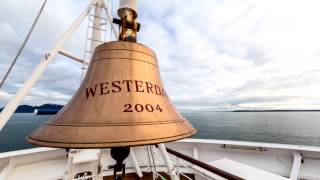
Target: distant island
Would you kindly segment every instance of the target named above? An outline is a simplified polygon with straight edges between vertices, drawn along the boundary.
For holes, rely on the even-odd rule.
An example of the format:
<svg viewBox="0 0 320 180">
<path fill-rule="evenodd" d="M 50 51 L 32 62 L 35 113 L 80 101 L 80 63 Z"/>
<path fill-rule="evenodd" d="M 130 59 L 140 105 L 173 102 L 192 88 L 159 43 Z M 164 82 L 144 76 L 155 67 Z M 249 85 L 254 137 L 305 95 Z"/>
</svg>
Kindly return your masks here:
<svg viewBox="0 0 320 180">
<path fill-rule="evenodd" d="M 320 111 L 320 110 L 235 110 L 233 111 L 231 112 L 311 112 Z"/>
<path fill-rule="evenodd" d="M 18 107 L 15 112 L 16 113 L 33 113 L 35 109 L 48 110 L 56 110 L 58 111 L 63 108 L 63 105 L 55 104 L 44 104 L 40 106 L 22 105 L 18 106 Z M 278 109 L 270 110 L 247 110 L 243 109 L 245 110 L 241 110 L 219 111 L 213 111 L 216 112 L 320 112 L 320 110 L 293 110 L 295 109 L 289 110 Z M 0 113 L 4 108 L 3 106 L 1 109 L 0 107 Z M 205 112 L 209 110 L 204 111 Z"/>
<path fill-rule="evenodd" d="M 40 106 L 21 105 L 19 106 L 18 107 L 15 112 L 16 113 L 33 113 L 35 109 L 39 109 L 52 110 L 52 109 L 57 110 L 61 110 L 59 109 L 63 108 L 63 105 L 55 104 L 44 104 Z M 0 113 L 3 109 L 5 108 L 0 108 Z"/>
</svg>

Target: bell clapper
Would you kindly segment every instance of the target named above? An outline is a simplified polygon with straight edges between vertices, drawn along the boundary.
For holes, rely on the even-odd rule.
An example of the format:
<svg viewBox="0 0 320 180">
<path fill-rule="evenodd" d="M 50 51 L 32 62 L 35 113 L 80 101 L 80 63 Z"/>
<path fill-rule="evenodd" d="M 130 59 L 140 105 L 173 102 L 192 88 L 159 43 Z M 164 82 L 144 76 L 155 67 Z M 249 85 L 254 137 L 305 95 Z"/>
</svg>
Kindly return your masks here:
<svg viewBox="0 0 320 180">
<path fill-rule="evenodd" d="M 116 148 L 111 148 L 111 156 L 116 162 L 116 164 L 108 167 L 110 169 L 114 168 L 113 178 L 116 180 L 121 180 L 125 175 L 125 164 L 122 162 L 129 156 L 130 152 L 130 148 L 128 147 L 114 147 Z M 122 172 L 121 175 L 117 175 L 117 172 Z"/>
</svg>

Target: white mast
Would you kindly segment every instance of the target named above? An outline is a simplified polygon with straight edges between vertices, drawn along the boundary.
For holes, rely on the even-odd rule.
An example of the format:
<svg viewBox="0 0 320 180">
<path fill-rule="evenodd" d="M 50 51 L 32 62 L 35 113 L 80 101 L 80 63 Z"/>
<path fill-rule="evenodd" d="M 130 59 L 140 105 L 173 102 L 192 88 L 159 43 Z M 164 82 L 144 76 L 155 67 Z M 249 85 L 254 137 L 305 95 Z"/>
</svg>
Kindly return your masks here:
<svg viewBox="0 0 320 180">
<path fill-rule="evenodd" d="M 46 53 L 44 57 L 40 63 L 35 69 L 15 95 L 8 103 L 1 112 L 0 117 L 0 132 L 8 121 L 15 111 L 24 98 L 35 84 L 42 74 L 58 53 L 65 52 L 63 49 L 64 44 L 77 29 L 83 21 L 90 13 L 90 7 L 91 3 L 98 4 L 95 8 L 94 23 L 94 28 L 92 35 L 92 39 L 98 40 L 96 42 L 92 42 L 90 48 L 93 49 L 101 42 L 101 32 L 97 29 L 99 29 L 101 25 L 102 5 L 104 4 L 103 0 L 92 0 L 90 3 L 81 14 L 74 22 L 52 49 L 47 53 Z M 69 54 L 68 53 L 67 57 L 76 57 Z M 109 22 L 110 24 L 113 22 Z M 75 58 L 78 59 L 80 58 Z"/>
<path fill-rule="evenodd" d="M 102 12 L 103 0 L 96 0 L 92 2 L 95 5 L 94 10 L 93 28 L 91 38 L 91 44 L 90 49 L 92 53 L 96 47 L 102 42 L 101 35 L 101 24 Z"/>
<path fill-rule="evenodd" d="M 21 102 L 35 84 L 49 64 L 59 52 L 59 50 L 63 48 L 64 44 L 80 25 L 82 21 L 86 18 L 89 12 L 90 8 L 89 9 L 89 5 L 76 20 L 72 25 L 64 34 L 54 47 L 49 52 L 45 54 L 44 58 L 42 59 L 40 63 L 29 77 L 25 82 L 24 84 L 15 95 L 4 108 L 0 115 L 0 132 L 2 129 L 10 118 Z"/>
</svg>

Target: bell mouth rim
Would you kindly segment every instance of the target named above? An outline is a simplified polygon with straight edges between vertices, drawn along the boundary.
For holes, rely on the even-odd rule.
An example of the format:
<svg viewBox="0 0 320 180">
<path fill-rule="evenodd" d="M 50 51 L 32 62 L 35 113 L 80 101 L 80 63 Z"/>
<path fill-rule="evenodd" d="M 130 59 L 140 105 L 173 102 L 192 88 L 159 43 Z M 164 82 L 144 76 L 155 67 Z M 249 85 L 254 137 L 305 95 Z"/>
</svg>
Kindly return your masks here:
<svg viewBox="0 0 320 180">
<path fill-rule="evenodd" d="M 112 126 L 130 126 L 133 124 L 131 123 L 115 123 L 111 122 L 107 123 L 79 123 L 75 124 L 69 123 L 71 124 L 66 123 L 62 124 L 54 123 L 49 120 L 50 121 L 45 122 L 44 125 L 55 126 L 64 126 L 81 127 L 95 127 Z M 181 119 L 174 120 L 158 121 L 153 121 L 139 122 L 135 122 L 134 125 L 149 125 L 166 124 L 183 123 L 188 120 L 185 119 L 183 118 Z"/>
<path fill-rule="evenodd" d="M 142 140 L 129 141 L 113 142 L 105 142 L 85 143 L 81 143 L 75 142 L 77 143 L 63 142 L 54 142 L 50 141 L 38 140 L 29 136 L 26 139 L 27 142 L 34 145 L 43 147 L 62 148 L 84 149 L 92 149 L 103 148 L 124 147 L 131 147 L 149 145 L 153 145 L 163 143 L 171 142 L 183 139 L 191 136 L 197 133 L 197 129 L 192 128 L 194 130 L 187 133 L 174 136 L 173 136 L 161 138 Z"/>
</svg>

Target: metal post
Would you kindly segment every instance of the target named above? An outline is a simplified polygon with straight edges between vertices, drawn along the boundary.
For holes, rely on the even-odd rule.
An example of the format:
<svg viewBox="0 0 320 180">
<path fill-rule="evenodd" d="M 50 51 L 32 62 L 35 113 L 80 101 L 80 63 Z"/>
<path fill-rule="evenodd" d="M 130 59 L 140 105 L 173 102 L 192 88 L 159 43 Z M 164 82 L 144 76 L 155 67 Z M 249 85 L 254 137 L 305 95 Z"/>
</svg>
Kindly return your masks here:
<svg viewBox="0 0 320 180">
<path fill-rule="evenodd" d="M 199 160 L 198 149 L 196 145 L 193 145 L 193 158 Z"/>
<path fill-rule="evenodd" d="M 302 161 L 302 157 L 300 153 L 295 151 L 293 153 L 293 162 L 291 171 L 290 176 L 290 180 L 296 180 L 298 179 L 301 166 L 302 162 L 300 161 Z"/>
<path fill-rule="evenodd" d="M 119 34 L 118 34 L 114 25 L 112 21 L 113 18 L 112 17 L 110 13 L 112 12 L 110 12 L 109 11 L 109 7 L 110 9 L 109 5 L 108 7 L 106 2 L 103 2 L 105 9 L 104 7 L 106 15 L 108 20 L 111 27 L 111 30 L 116 40 L 118 40 Z M 112 11 L 112 6 L 110 10 L 111 11 Z"/>
<path fill-rule="evenodd" d="M 181 172 L 180 169 L 180 161 L 178 157 L 176 157 L 176 166 L 177 170 L 175 171 L 177 171 L 177 175 L 180 177 Z"/>
<path fill-rule="evenodd" d="M 162 156 L 166 164 L 168 171 L 170 175 L 171 180 L 179 180 L 179 178 L 174 170 L 174 168 L 171 161 L 166 149 L 165 145 L 162 143 L 160 144 L 158 144 L 158 146 L 160 150 Z"/>
<path fill-rule="evenodd" d="M 134 164 L 136 171 L 137 175 L 141 178 L 143 177 L 143 174 L 137 159 L 133 148 L 131 146 L 130 151 L 130 155 Z"/>
<path fill-rule="evenodd" d="M 68 154 L 68 158 L 66 168 L 65 178 L 67 179 L 71 179 L 72 171 L 73 160 L 73 156 L 71 156 L 72 151 L 69 151 Z"/>
<path fill-rule="evenodd" d="M 14 168 L 15 164 L 14 158 L 12 157 L 11 157 L 7 166 L 4 168 L 3 169 L 0 173 L 0 180 L 2 180 L 6 179 L 11 170 Z"/>
<path fill-rule="evenodd" d="M 64 56 L 74 60 L 78 62 L 83 63 L 87 65 L 90 64 L 88 62 L 74 55 L 73 55 L 70 53 L 64 50 L 60 49 L 59 51 L 59 55 L 60 54 Z"/>
<path fill-rule="evenodd" d="M 74 32 L 79 26 L 89 13 L 90 9 L 90 6 L 87 6 L 80 16 L 79 16 L 69 29 L 66 31 L 62 37 L 52 49 L 46 54 L 44 58 L 25 82 L 24 84 L 16 94 L 14 98 L 7 104 L 3 110 L 0 115 L 0 131 L 1 131 L 16 109 L 23 99 L 31 89 L 40 77 L 49 64 L 54 58 L 58 53 L 68 39 Z"/>
<path fill-rule="evenodd" d="M 206 170 L 210 171 L 210 172 L 227 179 L 230 180 L 245 180 L 242 178 L 237 176 L 223 170 L 210 165 L 203 162 L 195 159 L 168 148 L 166 148 L 167 152 L 184 160 L 192 164 L 200 167 Z"/>
</svg>

